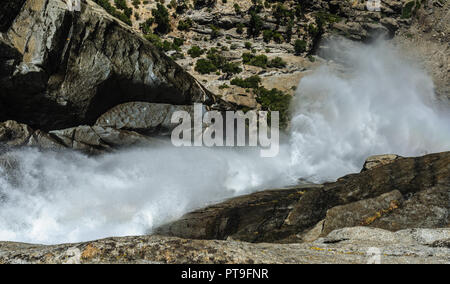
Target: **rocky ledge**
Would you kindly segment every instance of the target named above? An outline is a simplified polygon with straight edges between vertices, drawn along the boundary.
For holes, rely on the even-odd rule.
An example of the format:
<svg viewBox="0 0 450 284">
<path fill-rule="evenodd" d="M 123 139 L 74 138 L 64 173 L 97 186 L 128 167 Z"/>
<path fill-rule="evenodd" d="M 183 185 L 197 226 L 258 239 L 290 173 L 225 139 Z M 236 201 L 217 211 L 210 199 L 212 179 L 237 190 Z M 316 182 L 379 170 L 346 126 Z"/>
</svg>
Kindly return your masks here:
<svg viewBox="0 0 450 284">
<path fill-rule="evenodd" d="M 372 167 L 356 174 L 346 176 L 333 183 L 301 186 L 286 189 L 270 190 L 232 199 L 219 204 L 190 213 L 179 220 L 158 229 L 155 235 L 134 237 L 112 238 L 84 243 L 47 246 L 5 242 L 0 244 L 0 263 L 368 263 L 450 263 L 450 152 L 415 158 L 402 158 L 388 159 L 384 156 L 368 158 L 368 162 Z"/>
<path fill-rule="evenodd" d="M 379 229 L 359 227 L 336 230 L 327 237 L 311 243 L 283 244 L 264 243 L 256 244 L 231 240 L 227 241 L 211 240 L 193 240 L 159 236 L 151 236 L 112 238 L 85 243 L 44 246 L 13 243 L 0 243 L 0 263 L 18 264 L 33 263 L 65 263 L 69 264 L 88 263 L 179 263 L 202 264 L 206 263 L 227 264 L 246 263 L 250 264 L 267 263 L 294 263 L 299 264 L 322 263 L 429 263 L 450 263 L 450 229 L 422 229 L 404 230 L 394 233 Z"/>
<path fill-rule="evenodd" d="M 315 240 L 326 235 L 335 230 L 355 226 L 365 226 L 394 231 L 415 228 L 448 228 L 450 224 L 450 152 L 446 152 L 414 158 L 403 158 L 391 159 L 389 164 L 385 156 L 380 156 L 376 167 L 376 157 L 369 158 L 365 165 L 372 164 L 372 169 L 343 177 L 332 183 L 266 191 L 232 199 L 223 203 L 199 210 L 188 214 L 176 221 L 158 229 L 156 233 L 185 238 L 204 239 L 231 239 L 252 242 L 278 242 L 289 243 Z"/>
</svg>

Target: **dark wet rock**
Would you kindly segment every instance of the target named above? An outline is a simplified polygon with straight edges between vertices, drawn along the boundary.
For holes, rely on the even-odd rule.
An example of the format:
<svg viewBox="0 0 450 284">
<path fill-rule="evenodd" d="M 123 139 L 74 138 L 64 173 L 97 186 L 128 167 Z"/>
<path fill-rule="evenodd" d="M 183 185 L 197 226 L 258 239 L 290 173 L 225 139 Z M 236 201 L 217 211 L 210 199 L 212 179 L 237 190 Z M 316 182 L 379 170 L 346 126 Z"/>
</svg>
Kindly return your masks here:
<svg viewBox="0 0 450 284">
<path fill-rule="evenodd" d="M 18 122 L 9 120 L 0 124 L 0 142 L 2 145 L 2 147 L 10 147 L 33 146 L 38 147 L 42 149 L 59 149 L 63 147 L 60 144 L 48 134 L 39 130 L 35 131 L 27 125 L 18 123 Z"/>
<path fill-rule="evenodd" d="M 137 146 L 150 145 L 156 142 L 150 138 L 135 132 L 131 131 L 115 129 L 110 127 L 90 126 L 79 126 L 77 127 L 52 131 L 49 132 L 52 136 L 58 139 L 65 147 L 91 154 L 100 154 L 105 152 L 112 151 L 116 148 L 130 146 Z"/>
<path fill-rule="evenodd" d="M 327 183 L 320 186 L 306 186 L 284 190 L 263 192 L 233 199 L 186 215 L 179 220 L 161 227 L 156 233 L 187 238 L 212 239 L 225 239 L 230 238 L 253 242 L 298 242 L 314 228 L 323 235 L 331 230 L 359 225 L 381 228 L 393 231 L 417 227 L 428 228 L 446 227 L 450 225 L 450 151 L 416 158 L 403 158 L 358 174 L 348 175 L 333 183 Z M 325 220 L 317 230 L 317 225 L 321 220 Z M 342 213 L 352 217 L 343 219 Z"/>
<path fill-rule="evenodd" d="M 276 240 L 276 232 L 283 224 L 289 213 L 306 192 L 300 188 L 293 189 L 283 189 L 260 192 L 250 195 L 235 198 L 223 203 L 211 206 L 188 214 L 173 223 L 163 226 L 156 230 L 156 233 L 186 238 L 203 239 L 225 239 L 230 238 L 255 242 Z"/>
<path fill-rule="evenodd" d="M 327 214 L 322 227 L 321 235 L 325 236 L 336 229 L 348 227 L 363 226 L 373 225 L 373 224 L 377 219 L 382 218 L 396 210 L 402 205 L 403 197 L 399 191 L 395 190 L 395 191 L 380 195 L 379 197 L 367 199 L 345 205 L 334 207 L 327 211 Z"/>
<path fill-rule="evenodd" d="M 65 1 L 55 0 L 28 0 L 18 14 L 11 14 L 14 19 L 5 33 L 7 40 L 23 58 L 16 71 L 2 92 L 0 98 L 6 106 L 8 118 L 27 123 L 32 127 L 48 130 L 70 127 L 82 124 L 93 124 L 101 114 L 121 103 L 136 101 L 176 104 L 189 104 L 196 102 L 213 103 L 214 97 L 178 65 L 129 27 L 109 15 L 92 1 L 82 2 L 82 11 L 73 13 L 68 11 Z M 11 12 L 1 9 L 0 18 Z"/>
<path fill-rule="evenodd" d="M 2 4 L 0 7 L 0 32 L 4 32 L 8 29 L 19 12 L 23 5 L 26 0 L 2 0 Z"/>
</svg>

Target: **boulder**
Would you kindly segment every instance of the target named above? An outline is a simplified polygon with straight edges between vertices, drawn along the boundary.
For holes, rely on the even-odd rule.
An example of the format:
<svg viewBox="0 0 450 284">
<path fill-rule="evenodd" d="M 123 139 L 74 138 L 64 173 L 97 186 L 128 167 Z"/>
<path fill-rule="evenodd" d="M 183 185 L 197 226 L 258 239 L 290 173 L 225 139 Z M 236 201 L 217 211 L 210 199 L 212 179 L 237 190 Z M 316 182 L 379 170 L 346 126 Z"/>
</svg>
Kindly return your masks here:
<svg viewBox="0 0 450 284">
<path fill-rule="evenodd" d="M 390 163 L 402 157 L 395 155 L 391 154 L 389 155 L 378 155 L 367 158 L 364 164 L 362 171 L 367 171 Z"/>
<path fill-rule="evenodd" d="M 136 131 L 148 135 L 154 134 L 161 135 L 169 135 L 175 127 L 179 125 L 179 123 L 171 123 L 172 115 L 177 111 L 184 111 L 189 113 L 193 118 L 194 106 L 177 106 L 166 104 L 157 104 L 141 102 L 132 102 L 119 105 L 113 108 L 100 116 L 95 125 L 104 128 L 111 128 Z"/>
<path fill-rule="evenodd" d="M 366 225 L 372 225 L 377 219 L 382 218 L 396 210 L 400 207 L 403 201 L 403 195 L 397 190 L 395 190 L 375 198 L 367 199 L 341 206 L 337 206 L 327 211 L 327 214 L 323 224 L 321 235 L 327 235 L 332 231 L 339 228 L 352 227 Z"/>
<path fill-rule="evenodd" d="M 16 121 L 9 120 L 0 124 L 0 142 L 3 146 L 10 147 L 31 146 L 35 146 L 44 149 L 58 149 L 63 148 L 61 144 L 52 137 L 46 133 L 39 130 L 34 131 L 32 128 L 27 125 L 16 122 Z"/>
<path fill-rule="evenodd" d="M 25 122 L 31 126 L 45 130 L 58 129 L 84 124 L 93 124 L 99 116 L 116 105 L 131 101 L 177 104 L 191 104 L 196 101 L 211 105 L 216 99 L 190 75 L 158 49 L 126 25 L 108 14 L 91 0 L 83 1 L 81 12 L 69 12 L 64 1 L 58 0 L 27 0 L 19 12 L 11 14 L 7 10 L 0 9 L 0 17 L 8 16 L 14 18 L 5 33 L 14 50 L 20 54 L 22 61 L 6 87 L 0 94 L 0 99 L 6 106 L 8 118 Z"/>
<path fill-rule="evenodd" d="M 154 233 L 165 235 L 197 239 L 219 239 L 223 240 L 229 238 L 254 242 L 269 241 L 276 241 L 275 237 L 270 238 L 270 232 L 276 231 L 284 223 L 287 216 L 295 204 L 305 193 L 302 188 L 295 188 L 293 189 L 284 189 L 265 191 L 235 198 L 220 204 L 195 211 L 184 216 L 179 220 L 156 229 Z"/>
<path fill-rule="evenodd" d="M 306 185 L 288 189 L 257 193 L 242 197 L 235 198 L 219 204 L 187 214 L 179 220 L 167 224 L 156 230 L 158 234 L 187 238 L 208 239 L 231 239 L 253 242 L 298 242 L 304 240 L 310 241 L 327 234 L 332 230 L 355 226 L 363 226 L 380 228 L 392 231 L 419 227 L 428 228 L 450 227 L 450 151 L 414 158 L 403 158 L 358 174 L 353 174 L 340 178 L 337 182 L 320 185 Z"/>
<path fill-rule="evenodd" d="M 80 126 L 61 130 L 50 131 L 49 134 L 58 139 L 65 147 L 85 152 L 91 154 L 99 154 L 114 150 L 114 148 L 121 147 L 143 145 L 149 145 L 155 142 L 149 138 L 133 131 L 120 130 L 108 127 L 92 126 Z"/>
</svg>

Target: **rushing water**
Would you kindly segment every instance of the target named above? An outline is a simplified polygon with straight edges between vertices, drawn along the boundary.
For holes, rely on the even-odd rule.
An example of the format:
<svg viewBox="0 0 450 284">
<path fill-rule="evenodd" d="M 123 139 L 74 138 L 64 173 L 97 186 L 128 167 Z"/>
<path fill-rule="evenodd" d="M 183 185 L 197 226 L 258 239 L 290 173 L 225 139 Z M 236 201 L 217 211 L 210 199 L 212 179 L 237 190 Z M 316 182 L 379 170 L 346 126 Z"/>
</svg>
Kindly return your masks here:
<svg viewBox="0 0 450 284">
<path fill-rule="evenodd" d="M 292 106 L 293 114 L 291 129 L 276 158 L 259 158 L 259 149 L 237 148 L 176 148 L 169 146 L 133 149 L 93 158 L 69 151 L 63 153 L 41 152 L 35 149 L 24 149 L 9 153 L 17 162 L 11 171 L 0 167 L 0 240 L 53 244 L 57 243 L 83 241 L 106 237 L 144 234 L 150 229 L 180 216 L 190 210 L 226 198 L 266 188 L 296 183 L 299 178 L 317 182 L 334 179 L 345 174 L 359 171 L 366 157 L 374 154 L 393 153 L 408 156 L 450 150 L 450 114 L 448 106 L 436 103 L 431 78 L 412 63 L 405 60 L 394 50 L 381 43 L 371 46 L 347 45 L 341 42 L 331 46 L 332 56 L 349 67 L 345 75 L 331 67 L 324 66 L 302 79 Z"/>
</svg>

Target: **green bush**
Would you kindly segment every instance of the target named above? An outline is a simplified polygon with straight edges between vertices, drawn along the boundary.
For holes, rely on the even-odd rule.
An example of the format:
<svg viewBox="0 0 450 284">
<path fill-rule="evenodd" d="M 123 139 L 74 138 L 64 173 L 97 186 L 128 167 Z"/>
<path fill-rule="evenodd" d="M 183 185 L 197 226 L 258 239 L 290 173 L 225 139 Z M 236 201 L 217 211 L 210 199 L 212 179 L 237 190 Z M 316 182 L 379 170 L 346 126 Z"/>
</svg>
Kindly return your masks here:
<svg viewBox="0 0 450 284">
<path fill-rule="evenodd" d="M 175 47 L 179 47 L 183 46 L 184 43 L 184 39 L 180 38 L 174 38 L 173 40 L 173 44 Z"/>
<path fill-rule="evenodd" d="M 264 30 L 263 33 L 263 38 L 264 42 L 268 43 L 272 39 L 273 33 L 271 30 Z"/>
<path fill-rule="evenodd" d="M 188 18 L 187 20 L 180 20 L 178 24 L 178 30 L 183 31 L 189 31 L 192 27 L 193 24 L 191 19 Z"/>
<path fill-rule="evenodd" d="M 210 37 L 211 39 L 215 39 L 219 37 L 220 35 L 220 29 L 217 27 L 213 25 L 210 25 L 211 31 Z"/>
<path fill-rule="evenodd" d="M 275 42 L 279 44 L 283 42 L 284 40 L 283 36 L 280 33 L 276 32 L 274 32 L 272 37 Z"/>
<path fill-rule="evenodd" d="M 411 18 L 411 17 L 413 13 L 413 8 L 414 8 L 416 4 L 415 1 L 410 1 L 405 4 L 402 9 L 402 14 L 401 18 Z"/>
<path fill-rule="evenodd" d="M 241 23 L 239 23 L 236 28 L 236 32 L 239 34 L 241 34 L 245 31 L 243 29 L 245 26 Z"/>
<path fill-rule="evenodd" d="M 281 58 L 279 57 L 277 57 L 269 61 L 268 66 L 268 67 L 273 68 L 282 68 L 286 67 L 287 63 Z"/>
<path fill-rule="evenodd" d="M 163 45 L 161 40 L 160 37 L 155 34 L 150 33 L 145 35 L 145 38 L 157 47 L 161 49 L 163 49 Z"/>
<path fill-rule="evenodd" d="M 240 7 L 236 2 L 233 6 L 236 14 L 239 14 L 237 15 L 241 14 L 241 8 Z"/>
<path fill-rule="evenodd" d="M 152 26 L 154 22 L 154 18 L 150 18 L 148 19 L 143 23 L 142 23 L 140 27 L 142 31 L 144 34 L 148 34 L 152 32 L 151 29 Z"/>
<path fill-rule="evenodd" d="M 208 74 L 212 72 L 216 72 L 217 70 L 217 68 L 211 60 L 207 59 L 199 59 L 196 63 L 195 70 L 201 74 Z"/>
<path fill-rule="evenodd" d="M 204 54 L 205 51 L 198 46 L 194 46 L 192 47 L 187 51 L 189 55 L 193 58 L 195 58 L 199 57 Z"/>
<path fill-rule="evenodd" d="M 225 73 L 228 75 L 237 74 L 242 72 L 242 67 L 241 69 L 238 63 L 236 63 L 228 62 L 224 64 L 221 69 L 223 73 Z"/>
<path fill-rule="evenodd" d="M 107 11 L 109 14 L 127 24 L 131 26 L 133 24 L 132 23 L 129 16 L 128 17 L 123 13 L 119 11 L 114 7 L 110 4 L 108 0 L 94 0 L 94 1 Z"/>
<path fill-rule="evenodd" d="M 294 45 L 295 53 L 296 55 L 300 55 L 302 53 L 306 51 L 307 44 L 306 41 L 298 39 L 299 40 L 296 40 Z"/>
<path fill-rule="evenodd" d="M 256 97 L 257 102 L 261 104 L 263 110 L 270 111 L 268 112 L 274 111 L 278 111 L 280 116 L 280 128 L 286 128 L 288 124 L 289 120 L 289 110 L 290 102 L 292 98 L 291 96 L 275 88 L 270 90 L 263 88 L 265 87 L 261 87 L 256 90 L 257 99 Z"/>
<path fill-rule="evenodd" d="M 154 18 L 157 25 L 155 29 L 156 32 L 163 34 L 167 34 L 171 30 L 170 25 L 169 13 L 167 9 L 163 4 L 157 3 L 157 7 L 156 9 L 152 9 L 152 14 Z"/>
<path fill-rule="evenodd" d="M 141 4 L 141 0 L 133 0 L 132 3 L 135 8 L 139 8 L 137 7 Z"/>
<path fill-rule="evenodd" d="M 227 61 L 227 60 L 221 53 L 217 48 L 212 48 L 208 51 L 207 56 L 207 58 L 218 68 L 216 69 L 221 69 L 225 64 Z"/>
<path fill-rule="evenodd" d="M 233 79 L 230 83 L 233 85 L 248 89 L 254 89 L 258 88 L 260 83 L 261 83 L 261 79 L 259 76 L 255 75 L 247 78 L 246 79 L 238 78 Z"/>
<path fill-rule="evenodd" d="M 256 37 L 260 34 L 263 27 L 263 21 L 259 15 L 255 11 L 251 11 L 250 14 L 250 19 L 247 31 L 248 35 L 249 36 Z"/>
<path fill-rule="evenodd" d="M 244 65 L 245 64 L 255 66 L 263 68 L 266 68 L 268 63 L 268 59 L 266 55 L 260 55 L 256 56 L 250 53 L 244 53 L 242 56 Z"/>
</svg>

